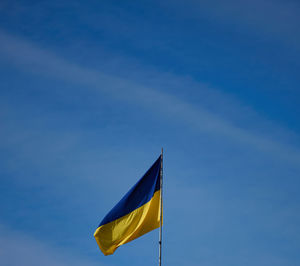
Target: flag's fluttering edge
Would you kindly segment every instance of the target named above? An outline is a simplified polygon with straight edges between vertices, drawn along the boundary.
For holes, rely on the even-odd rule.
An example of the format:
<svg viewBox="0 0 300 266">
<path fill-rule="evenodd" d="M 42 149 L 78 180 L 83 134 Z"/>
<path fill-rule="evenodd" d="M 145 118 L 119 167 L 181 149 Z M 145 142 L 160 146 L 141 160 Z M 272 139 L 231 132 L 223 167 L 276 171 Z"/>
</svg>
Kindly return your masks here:
<svg viewBox="0 0 300 266">
<path fill-rule="evenodd" d="M 160 180 L 161 155 L 145 174 L 104 218 L 96 230 L 94 235 L 99 247 L 104 254 L 105 255 L 111 255 L 118 247 L 135 239 L 159 227 L 160 225 L 160 210 L 161 212 L 160 199 L 161 195 Z"/>
</svg>

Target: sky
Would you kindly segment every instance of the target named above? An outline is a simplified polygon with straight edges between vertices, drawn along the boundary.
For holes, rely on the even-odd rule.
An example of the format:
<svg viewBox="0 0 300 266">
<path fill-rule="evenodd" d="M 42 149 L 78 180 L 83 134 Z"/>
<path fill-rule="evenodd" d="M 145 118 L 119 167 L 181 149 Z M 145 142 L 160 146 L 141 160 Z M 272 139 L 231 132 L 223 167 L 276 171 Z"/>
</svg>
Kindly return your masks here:
<svg viewBox="0 0 300 266">
<path fill-rule="evenodd" d="M 111 256 L 104 256 L 100 251 L 93 236 L 94 231 L 107 213 L 150 167 L 164 147 L 164 189 L 163 265 L 244 266 L 294 266 L 300 264 L 300 74 L 300 2 L 295 0 L 269 0 L 151 1 L 99 1 L 93 0 L 61 1 L 1 0 L 0 5 L 0 264 L 7 266 L 24 265 L 79 266 L 156 265 L 158 261 L 158 229 L 121 247 Z"/>
</svg>

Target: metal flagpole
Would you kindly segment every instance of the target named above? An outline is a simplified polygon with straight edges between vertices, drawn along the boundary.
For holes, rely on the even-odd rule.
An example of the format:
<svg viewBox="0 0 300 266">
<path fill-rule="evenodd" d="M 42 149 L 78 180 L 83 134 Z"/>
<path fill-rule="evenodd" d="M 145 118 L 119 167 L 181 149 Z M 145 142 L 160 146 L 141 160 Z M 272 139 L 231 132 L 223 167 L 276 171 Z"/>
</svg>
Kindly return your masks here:
<svg viewBox="0 0 300 266">
<path fill-rule="evenodd" d="M 160 177 L 160 222 L 159 239 L 159 266 L 161 266 L 162 256 L 162 228 L 163 210 L 163 192 L 162 194 L 163 186 L 163 147 L 161 150 L 161 160 Z"/>
</svg>

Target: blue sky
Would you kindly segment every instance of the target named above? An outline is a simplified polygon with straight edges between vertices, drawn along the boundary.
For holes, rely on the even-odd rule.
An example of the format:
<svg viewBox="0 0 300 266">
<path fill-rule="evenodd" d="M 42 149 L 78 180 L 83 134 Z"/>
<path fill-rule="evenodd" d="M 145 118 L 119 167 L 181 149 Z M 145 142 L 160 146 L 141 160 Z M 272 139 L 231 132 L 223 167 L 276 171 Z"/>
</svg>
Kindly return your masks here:
<svg viewBox="0 0 300 266">
<path fill-rule="evenodd" d="M 299 61 L 300 57 L 299 2 L 290 0 L 238 1 L 192 1 L 5 1 L 0 2 L 0 249 L 1 265 L 53 265 L 97 265 L 105 266 L 128 265 L 156 265 L 158 258 L 158 229 L 119 248 L 113 256 L 103 257 L 92 235 L 103 217 L 153 163 L 164 146 L 164 232 L 163 265 L 237 266 L 242 265 L 279 265 L 292 266 L 300 264 L 300 120 Z"/>
</svg>

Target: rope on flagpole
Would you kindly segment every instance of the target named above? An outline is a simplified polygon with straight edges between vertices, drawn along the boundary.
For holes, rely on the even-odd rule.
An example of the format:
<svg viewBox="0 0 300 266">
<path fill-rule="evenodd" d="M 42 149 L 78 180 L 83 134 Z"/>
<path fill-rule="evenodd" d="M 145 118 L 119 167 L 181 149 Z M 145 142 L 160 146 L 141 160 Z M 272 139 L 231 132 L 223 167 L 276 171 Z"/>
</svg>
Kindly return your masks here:
<svg viewBox="0 0 300 266">
<path fill-rule="evenodd" d="M 163 193 L 162 194 L 163 186 L 163 147 L 161 150 L 161 160 L 160 177 L 160 222 L 159 239 L 159 266 L 161 266 L 162 258 L 162 228 L 163 210 L 163 197 L 162 199 Z"/>
</svg>

